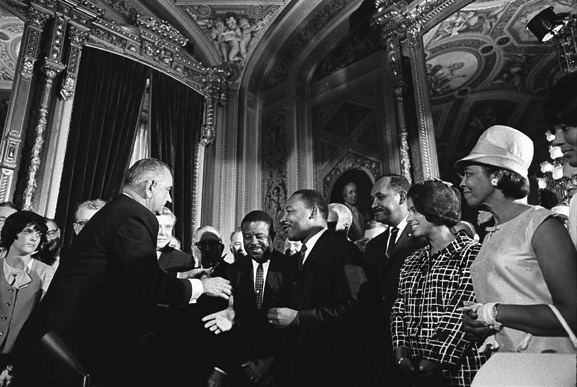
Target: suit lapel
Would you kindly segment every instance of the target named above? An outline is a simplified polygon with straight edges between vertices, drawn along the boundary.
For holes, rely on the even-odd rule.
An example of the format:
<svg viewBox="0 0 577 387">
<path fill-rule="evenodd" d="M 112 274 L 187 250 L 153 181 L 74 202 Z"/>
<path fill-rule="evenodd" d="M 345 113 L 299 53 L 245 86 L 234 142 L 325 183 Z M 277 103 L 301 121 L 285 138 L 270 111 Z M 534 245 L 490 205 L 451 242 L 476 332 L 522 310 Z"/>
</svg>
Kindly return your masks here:
<svg viewBox="0 0 577 387">
<path fill-rule="evenodd" d="M 328 230 L 325 230 L 314 245 L 312 249 L 309 253 L 300 271 L 297 270 L 296 278 L 297 278 L 307 271 L 314 263 L 314 262 L 318 257 L 323 250 L 326 242 Z"/>
<path fill-rule="evenodd" d="M 271 257 L 266 279 L 265 282 L 265 290 L 264 295 L 263 306 L 271 306 L 273 302 L 273 296 L 278 292 L 282 280 L 281 275 L 282 275 L 279 269 L 279 263 L 278 259 L 283 257 L 277 257 L 277 253 L 275 251 Z"/>
<path fill-rule="evenodd" d="M 397 256 L 399 251 L 403 250 L 404 246 L 411 241 L 411 237 L 409 236 L 410 232 L 409 225 L 407 225 L 404 229 L 397 241 L 391 252 L 391 257 L 385 261 L 385 270 L 390 266 Z M 384 254 L 383 252 L 383 256 L 384 258 Z"/>
</svg>

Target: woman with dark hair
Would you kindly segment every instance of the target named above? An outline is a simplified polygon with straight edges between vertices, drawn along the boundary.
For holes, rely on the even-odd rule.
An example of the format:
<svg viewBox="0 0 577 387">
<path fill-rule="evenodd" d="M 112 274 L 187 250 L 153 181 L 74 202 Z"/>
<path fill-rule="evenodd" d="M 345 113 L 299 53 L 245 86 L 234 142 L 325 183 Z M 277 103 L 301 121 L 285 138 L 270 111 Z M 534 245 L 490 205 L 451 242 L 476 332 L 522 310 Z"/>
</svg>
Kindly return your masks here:
<svg viewBox="0 0 577 387">
<path fill-rule="evenodd" d="M 437 179 L 414 184 L 407 193 L 407 206 L 409 210 L 407 221 L 415 237 L 426 237 L 428 244 L 407 258 L 401 270 L 398 294 L 391 316 L 393 342 L 396 363 L 407 376 L 412 385 L 433 386 L 468 386 L 485 359 L 483 355 L 479 355 L 476 344 L 466 339 L 461 328 L 461 309 L 465 302 L 474 302 L 474 294 L 469 269 L 481 246 L 463 232 L 453 233 L 451 229 L 460 221 L 460 193 L 448 184 Z"/>
<path fill-rule="evenodd" d="M 492 126 L 482 134 L 470 155 L 458 161 L 455 166 L 458 173 L 463 176 L 461 183 L 465 199 L 469 206 L 490 211 L 495 222 L 494 227 L 489 227 L 478 256 L 470 269 L 476 297 L 479 303 L 465 308 L 463 319 L 464 328 L 469 336 L 485 341 L 488 350 L 503 352 L 548 352 L 575 353 L 574 348 L 564 328 L 548 305 L 555 305 L 574 330 L 577 326 L 577 253 L 563 224 L 552 212 L 541 207 L 528 205 L 526 201 L 529 185 L 527 177 L 528 169 L 533 157 L 533 142 L 524 134 L 507 126 Z"/>
<path fill-rule="evenodd" d="M 37 251 L 41 242 L 45 242 L 47 228 L 44 218 L 36 213 L 28 211 L 20 211 L 9 216 L 6 220 L 0 234 L 2 246 L 6 249 L 6 256 L 0 260 L 0 330 L 0 361 L 2 368 L 7 367 L 11 369 L 10 355 L 15 341 L 22 327 L 46 291 L 52 279 L 55 270 L 51 267 L 32 257 Z M 0 383 L 5 382 L 0 375 Z"/>
</svg>

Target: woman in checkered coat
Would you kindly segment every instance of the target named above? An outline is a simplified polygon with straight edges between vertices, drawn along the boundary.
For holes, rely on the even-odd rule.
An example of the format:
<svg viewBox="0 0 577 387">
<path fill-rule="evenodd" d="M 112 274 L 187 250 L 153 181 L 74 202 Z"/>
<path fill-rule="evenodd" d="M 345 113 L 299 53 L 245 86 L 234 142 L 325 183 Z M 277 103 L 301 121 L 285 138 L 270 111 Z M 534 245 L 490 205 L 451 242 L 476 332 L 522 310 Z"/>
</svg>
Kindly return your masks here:
<svg viewBox="0 0 577 387">
<path fill-rule="evenodd" d="M 429 244 L 407 258 L 401 271 L 398 295 L 391 316 L 391 330 L 397 366 L 407 375 L 407 384 L 413 386 L 470 386 L 475 374 L 485 360 L 484 356 L 478 354 L 476 344 L 466 339 L 461 327 L 462 314 L 459 310 L 466 301 L 475 302 L 473 287 L 469 269 L 480 248 L 479 244 L 462 232 L 455 235 L 450 230 L 460 219 L 460 193 L 448 184 L 439 180 L 430 180 L 413 185 L 407 195 L 409 214 L 407 221 L 415 237 L 426 237 Z"/>
</svg>

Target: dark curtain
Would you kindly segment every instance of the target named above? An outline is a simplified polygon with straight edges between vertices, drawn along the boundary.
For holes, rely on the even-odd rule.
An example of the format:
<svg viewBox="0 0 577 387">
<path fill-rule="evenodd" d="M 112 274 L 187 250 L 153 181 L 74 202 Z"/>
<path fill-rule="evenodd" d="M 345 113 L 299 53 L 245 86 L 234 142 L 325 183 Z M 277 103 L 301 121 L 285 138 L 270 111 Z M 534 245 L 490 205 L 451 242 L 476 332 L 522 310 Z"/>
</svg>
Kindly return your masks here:
<svg viewBox="0 0 577 387">
<path fill-rule="evenodd" d="M 182 249 L 190 253 L 193 233 L 192 224 L 192 210 L 193 184 L 196 178 L 194 174 L 194 161 L 203 118 L 203 99 L 200 94 L 179 82 L 154 70 L 151 77 L 150 115 L 151 149 L 151 157 L 157 158 L 168 164 L 172 170 L 174 178 L 174 186 L 171 193 L 173 200 L 171 208 L 176 216 L 175 236 L 181 241 Z"/>
<path fill-rule="evenodd" d="M 65 229 L 64 246 L 68 246 L 74 232 L 72 228 L 76 206 L 85 200 L 98 198 L 109 200 L 120 191 L 123 177 L 128 165 L 134 140 L 141 101 L 145 90 L 146 80 L 150 70 L 147 66 L 132 60 L 100 50 L 85 47 L 82 54 L 70 126 L 70 130 L 56 214 L 56 222 Z"/>
</svg>

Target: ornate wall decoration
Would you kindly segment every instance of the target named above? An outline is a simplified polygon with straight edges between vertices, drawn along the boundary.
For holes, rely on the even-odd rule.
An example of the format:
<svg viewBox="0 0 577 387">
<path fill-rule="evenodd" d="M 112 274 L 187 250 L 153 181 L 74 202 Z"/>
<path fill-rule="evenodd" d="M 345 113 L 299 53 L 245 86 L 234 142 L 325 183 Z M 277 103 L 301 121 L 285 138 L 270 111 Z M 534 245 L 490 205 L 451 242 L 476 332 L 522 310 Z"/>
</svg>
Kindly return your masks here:
<svg viewBox="0 0 577 387">
<path fill-rule="evenodd" d="M 288 109 L 284 107 L 279 109 L 265 114 L 263 118 L 263 137 L 261 146 L 262 152 L 263 188 L 264 195 L 263 200 L 265 210 L 273 219 L 275 229 L 277 233 L 274 243 L 274 247 L 280 251 L 284 251 L 284 241 L 287 236 L 283 234 L 280 220 L 284 213 L 284 209 L 287 197 L 288 152 L 289 137 L 287 129 Z"/>
<path fill-rule="evenodd" d="M 330 171 L 323 179 L 323 185 L 322 187 L 325 197 L 329 197 L 331 187 L 337 178 L 345 172 L 354 169 L 358 169 L 367 171 L 371 174 L 373 178 L 381 175 L 380 162 L 372 160 L 360 155 L 352 153 L 347 153 Z"/>
<path fill-rule="evenodd" d="M 215 48 L 220 53 L 222 61 L 240 62 L 241 66 L 246 62 L 260 37 L 282 7 L 278 5 L 234 5 L 182 5 L 181 7 L 192 20 L 201 27 L 204 32 L 210 39 Z"/>
</svg>

